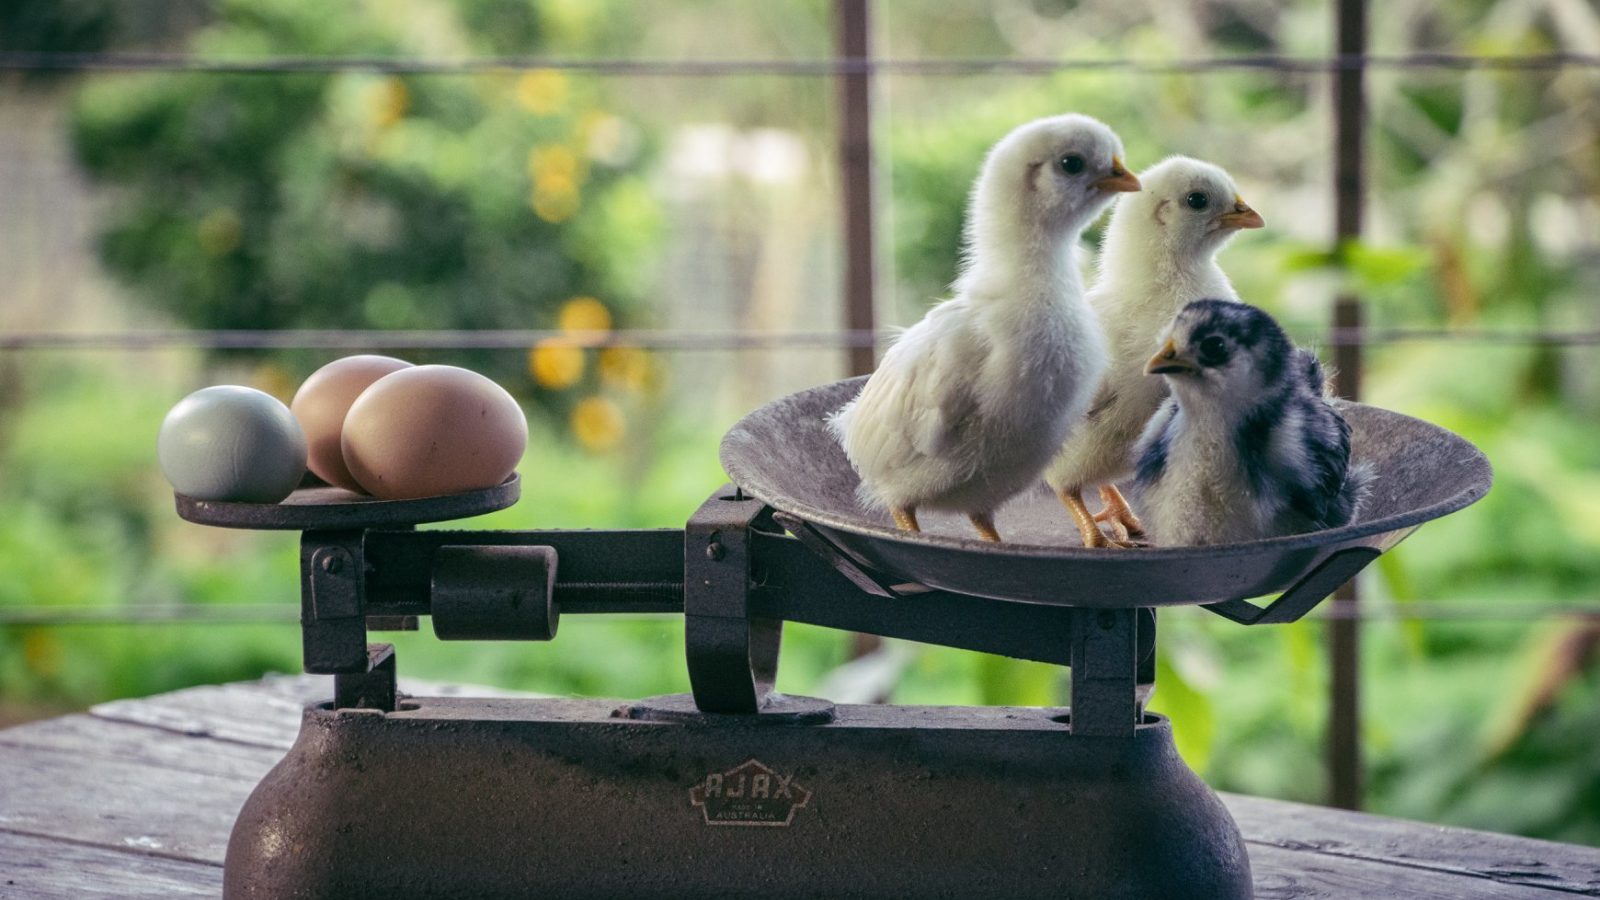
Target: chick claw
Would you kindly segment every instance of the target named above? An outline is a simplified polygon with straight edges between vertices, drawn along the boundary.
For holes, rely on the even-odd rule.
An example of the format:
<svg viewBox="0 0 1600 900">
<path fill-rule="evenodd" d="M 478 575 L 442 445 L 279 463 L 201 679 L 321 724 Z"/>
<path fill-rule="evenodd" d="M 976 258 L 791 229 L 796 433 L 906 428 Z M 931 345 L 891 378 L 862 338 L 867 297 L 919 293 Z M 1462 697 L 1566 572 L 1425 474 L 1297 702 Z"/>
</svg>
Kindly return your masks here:
<svg viewBox="0 0 1600 900">
<path fill-rule="evenodd" d="M 984 540 L 998 543 L 1002 540 L 995 527 L 992 514 L 988 513 L 974 513 L 969 515 L 969 520 Z"/>
<path fill-rule="evenodd" d="M 1130 549 L 1144 545 L 1128 540 L 1125 534 L 1116 538 L 1109 538 L 1100 530 L 1095 517 L 1089 512 L 1079 489 L 1063 488 L 1057 494 L 1067 508 L 1079 530 L 1085 547 L 1090 548 L 1115 548 Z"/>
<path fill-rule="evenodd" d="M 1108 522 L 1117 540 L 1138 546 L 1139 542 L 1130 542 L 1130 537 L 1139 537 L 1145 534 L 1144 527 L 1116 486 L 1112 484 L 1107 484 L 1100 487 L 1100 495 L 1104 505 L 1103 510 L 1092 518 L 1096 522 Z"/>
<path fill-rule="evenodd" d="M 903 530 L 914 532 L 920 532 L 920 527 L 916 515 L 915 506 L 905 508 L 892 508 L 891 513 L 897 527 Z"/>
</svg>

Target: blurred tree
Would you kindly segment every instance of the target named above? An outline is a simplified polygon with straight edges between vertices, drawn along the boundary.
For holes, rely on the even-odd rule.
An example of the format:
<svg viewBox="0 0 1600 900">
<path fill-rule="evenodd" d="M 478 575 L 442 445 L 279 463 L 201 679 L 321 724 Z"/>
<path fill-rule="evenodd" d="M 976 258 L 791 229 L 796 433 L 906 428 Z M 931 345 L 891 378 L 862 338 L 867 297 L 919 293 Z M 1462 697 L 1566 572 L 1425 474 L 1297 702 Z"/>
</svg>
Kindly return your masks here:
<svg viewBox="0 0 1600 900">
<path fill-rule="evenodd" d="M 0 51 L 17 52 L 78 52 L 98 50 L 104 46 L 112 30 L 113 18 L 109 3 L 103 0 L 12 0 L 0 6 Z"/>
<path fill-rule="evenodd" d="M 389 77 L 379 73 L 96 75 L 79 101 L 74 139 L 107 204 L 102 248 L 109 267 L 151 305 L 197 327 L 555 327 L 569 333 L 528 351 L 526 365 L 452 353 L 524 392 L 571 407 L 556 428 L 538 421 L 525 471 L 562 473 L 540 481 L 538 500 L 490 517 L 492 527 L 672 526 L 719 480 L 701 397 L 643 441 L 635 405 L 661 391 L 654 359 L 635 347 L 595 351 L 588 338 L 637 318 L 659 216 L 641 175 L 654 161 L 652 137 L 702 120 L 742 128 L 824 129 L 829 95 L 770 77 L 621 80 L 638 124 L 606 109 L 623 98 L 584 78 L 554 71 Z M 1337 278 L 1357 286 L 1379 325 L 1595 328 L 1598 72 L 1578 66 L 1555 72 L 1373 70 L 1371 230 L 1386 243 L 1327 251 L 1326 78 L 1252 71 L 1164 74 L 1077 70 L 1048 74 L 880 79 L 899 322 L 916 317 L 954 276 L 963 201 L 980 156 L 996 136 L 1025 118 L 1079 108 L 1117 127 L 1137 168 L 1179 151 L 1225 163 L 1272 226 L 1234 243 L 1222 259 L 1243 294 L 1297 324 L 1320 323 Z M 1524 623 L 1369 623 L 1364 657 L 1371 803 L 1387 814 L 1600 842 L 1600 769 L 1593 748 L 1599 666 L 1589 622 L 1530 631 Z M 0 606 L 295 601 L 295 545 L 272 537 L 210 533 L 176 522 L 150 456 L 155 424 L 192 374 L 127 384 L 105 377 L 104 356 L 72 378 L 29 357 L 38 395 L 0 422 Z M 613 0 L 356 0 L 12 0 L 0 3 L 0 46 L 13 50 L 159 49 L 234 60 L 324 54 L 444 58 L 528 54 L 685 59 L 814 58 L 830 52 L 827 2 L 699 0 L 624 5 Z M 1600 574 L 1600 444 L 1593 439 L 1600 375 L 1592 350 L 1410 344 L 1374 348 L 1367 380 L 1372 401 L 1442 423 L 1480 444 L 1497 465 L 1497 489 L 1473 510 L 1431 525 L 1374 568 L 1372 608 L 1449 600 L 1526 604 L 1594 597 Z M 1261 632 L 1177 610 L 1164 617 L 1157 709 L 1173 716 L 1183 752 L 1220 788 L 1317 800 L 1324 677 L 1319 622 Z M 1312 58 L 1327 52 L 1329 16 L 1325 0 L 1127 3 L 1122 0 L 945 0 L 878 4 L 879 51 L 892 58 L 999 56 L 1170 59 L 1268 51 Z M 236 630 L 207 626 L 179 630 L 0 627 L 0 697 L 73 704 L 298 666 L 293 627 Z M 411 673 L 548 690 L 637 695 L 682 689 L 681 638 L 655 622 L 575 629 L 549 654 L 401 637 Z M 1375 52 L 1597 52 L 1592 2 L 1372 3 Z M 933 648 L 910 664 L 895 699 L 908 702 L 1041 702 L 1059 698 L 1059 677 L 1037 666 Z M 786 640 L 784 679 L 803 692 L 843 656 L 835 633 L 796 627 Z M 705 241 L 730 241 L 760 226 L 742 185 L 720 202 L 746 216 Z M 618 478 L 619 456 L 640 474 Z"/>
<path fill-rule="evenodd" d="M 1371 72 L 1369 242 L 1330 248 L 1326 79 L 1225 70 L 1182 75 L 1070 69 L 1033 78 L 888 79 L 894 259 L 902 323 L 917 318 L 955 276 L 964 198 L 985 148 L 1018 121 L 1073 109 L 1098 116 L 1118 130 L 1136 169 L 1177 151 L 1225 164 L 1270 225 L 1233 243 L 1221 259 L 1242 294 L 1308 337 L 1327 321 L 1326 302 L 1343 286 L 1357 291 L 1380 326 L 1587 330 L 1595 327 L 1597 150 L 1600 73 L 1575 66 L 1553 72 Z M 1593 753 L 1597 626 L 1586 620 L 1531 641 L 1512 667 L 1516 629 L 1417 622 L 1366 627 L 1364 723 L 1372 807 L 1391 814 L 1592 843 L 1600 832 L 1600 758 Z M 1482 446 L 1497 468 L 1496 490 L 1472 511 L 1430 525 L 1371 571 L 1371 607 L 1448 599 L 1537 603 L 1592 597 L 1600 580 L 1600 455 L 1591 414 L 1596 382 L 1591 348 L 1436 344 L 1373 347 L 1366 372 L 1369 402 L 1423 416 Z M 1182 752 L 1218 788 L 1321 801 L 1317 750 L 1327 687 L 1317 622 L 1256 633 L 1178 613 L 1164 617 L 1157 710 L 1172 715 Z M 1327 52 L 1327 3 L 1209 3 L 1156 5 L 996 0 L 945 5 L 940 15 L 963 18 L 955 49 L 938 43 L 955 32 L 924 27 L 902 10 L 891 33 L 895 57 L 996 55 L 1192 60 L 1252 52 L 1314 57 Z M 1594 53 L 1600 18 L 1593 4 L 1560 4 L 1561 15 L 1536 16 L 1515 0 L 1470 0 L 1453 4 L 1372 4 L 1374 52 Z M 974 671 L 984 703 L 1026 696 L 1014 672 L 1000 662 Z"/>
<path fill-rule="evenodd" d="M 101 233 L 104 264 L 147 301 L 193 327 L 214 329 L 349 328 L 391 329 L 556 327 L 561 307 L 577 295 L 601 305 L 618 321 L 634 316 L 658 225 L 655 203 L 637 172 L 649 149 L 635 126 L 608 111 L 596 83 L 554 70 L 399 77 L 377 72 L 261 74 L 172 73 L 107 75 L 95 78 L 78 97 L 73 136 L 80 161 L 95 180 L 120 188 Z M 542 52 L 549 6 L 528 0 L 493 0 L 460 6 L 434 2 L 327 4 L 306 0 L 223 0 L 215 9 L 217 21 L 194 34 L 189 51 L 201 59 L 266 60 L 278 54 L 445 58 Z M 530 370 L 510 370 L 505 355 L 450 353 L 450 360 L 482 369 L 515 391 L 550 402 L 553 392 L 537 390 Z M 600 384 L 587 365 L 555 388 Z"/>
</svg>

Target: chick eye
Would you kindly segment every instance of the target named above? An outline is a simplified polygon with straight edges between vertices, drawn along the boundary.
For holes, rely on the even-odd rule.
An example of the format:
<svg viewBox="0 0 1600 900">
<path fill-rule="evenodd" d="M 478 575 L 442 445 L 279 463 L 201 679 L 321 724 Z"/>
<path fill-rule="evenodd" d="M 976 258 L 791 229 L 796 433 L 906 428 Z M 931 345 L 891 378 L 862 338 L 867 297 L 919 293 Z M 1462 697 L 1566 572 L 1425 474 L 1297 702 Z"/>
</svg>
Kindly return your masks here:
<svg viewBox="0 0 1600 900">
<path fill-rule="evenodd" d="M 1086 167 L 1086 161 L 1081 155 L 1073 154 L 1069 154 L 1061 158 L 1059 162 L 1060 167 L 1063 172 L 1069 175 L 1076 175 L 1082 173 Z"/>
<path fill-rule="evenodd" d="M 1191 209 L 1198 210 L 1202 210 L 1208 207 L 1209 203 L 1209 196 L 1202 192 L 1192 192 L 1186 198 L 1186 203 Z"/>
<path fill-rule="evenodd" d="M 1213 335 L 1205 338 L 1201 341 L 1199 347 L 1201 357 L 1210 360 L 1218 359 L 1224 355 L 1226 350 L 1226 342 L 1219 336 Z"/>
</svg>

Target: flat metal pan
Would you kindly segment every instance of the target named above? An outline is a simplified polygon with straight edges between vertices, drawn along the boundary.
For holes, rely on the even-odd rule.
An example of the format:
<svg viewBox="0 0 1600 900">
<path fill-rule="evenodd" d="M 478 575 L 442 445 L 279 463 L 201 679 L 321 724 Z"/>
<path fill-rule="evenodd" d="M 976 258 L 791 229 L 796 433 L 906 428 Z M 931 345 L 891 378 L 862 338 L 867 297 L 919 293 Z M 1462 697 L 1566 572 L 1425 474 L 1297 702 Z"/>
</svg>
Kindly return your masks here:
<svg viewBox="0 0 1600 900">
<path fill-rule="evenodd" d="M 1082 548 L 1064 506 L 1044 487 L 1013 499 L 997 514 L 997 526 L 1005 541 L 996 545 L 978 539 L 962 516 L 919 511 L 922 533 L 898 531 L 886 513 L 864 509 L 854 495 L 859 480 L 837 442 L 826 429 L 825 418 L 859 392 L 865 377 L 805 390 L 762 407 L 735 424 L 721 443 L 720 460 L 736 486 L 774 508 L 805 521 L 844 555 L 886 579 L 993 599 L 1103 608 L 1202 604 L 1258 597 L 1286 590 L 1335 553 L 1357 546 L 1386 551 L 1425 522 L 1463 508 L 1481 498 L 1491 487 L 1492 471 L 1487 459 L 1470 443 L 1445 429 L 1398 413 L 1359 404 L 1342 405 L 1353 432 L 1353 455 L 1374 465 L 1376 478 L 1359 520 L 1340 528 L 1246 543 L 1213 546 L 1115 550 Z"/>
<path fill-rule="evenodd" d="M 515 504 L 520 496 L 520 478 L 515 473 L 497 487 L 457 494 L 405 500 L 384 500 L 321 484 L 302 486 L 278 504 L 199 500 L 182 494 L 174 494 L 177 514 L 187 521 L 218 527 L 265 530 L 335 530 L 395 527 L 465 518 L 503 509 Z"/>
</svg>

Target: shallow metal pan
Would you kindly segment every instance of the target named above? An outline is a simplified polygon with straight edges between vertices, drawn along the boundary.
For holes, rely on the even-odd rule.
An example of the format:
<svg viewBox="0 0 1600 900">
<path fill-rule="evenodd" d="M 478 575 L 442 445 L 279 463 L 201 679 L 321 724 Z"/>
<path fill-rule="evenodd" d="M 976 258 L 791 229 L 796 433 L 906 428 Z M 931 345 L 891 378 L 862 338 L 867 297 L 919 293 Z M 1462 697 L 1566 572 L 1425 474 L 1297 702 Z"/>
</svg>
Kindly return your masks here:
<svg viewBox="0 0 1600 900">
<path fill-rule="evenodd" d="M 762 407 L 735 424 L 721 443 L 721 462 L 741 490 L 804 522 L 842 554 L 888 582 L 902 582 L 996 599 L 1095 607 L 1186 605 L 1238 600 L 1285 591 L 1336 554 L 1352 548 L 1386 551 L 1423 523 L 1472 504 L 1489 490 L 1493 474 L 1487 459 L 1469 442 L 1437 425 L 1360 403 L 1342 405 L 1353 431 L 1353 455 L 1374 465 L 1377 477 L 1359 520 L 1341 528 L 1239 544 L 1135 550 L 1086 549 L 1078 545 L 1077 533 L 1060 501 L 1044 488 L 1016 497 L 997 514 L 997 526 L 1005 541 L 996 545 L 978 539 L 962 516 L 919 511 L 922 533 L 898 531 L 886 513 L 864 509 L 856 500 L 857 477 L 836 440 L 827 431 L 824 418 L 858 393 L 866 378 L 857 378 L 803 391 Z"/>
</svg>

